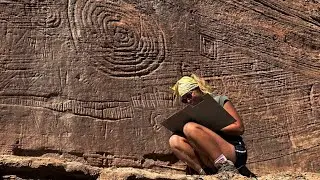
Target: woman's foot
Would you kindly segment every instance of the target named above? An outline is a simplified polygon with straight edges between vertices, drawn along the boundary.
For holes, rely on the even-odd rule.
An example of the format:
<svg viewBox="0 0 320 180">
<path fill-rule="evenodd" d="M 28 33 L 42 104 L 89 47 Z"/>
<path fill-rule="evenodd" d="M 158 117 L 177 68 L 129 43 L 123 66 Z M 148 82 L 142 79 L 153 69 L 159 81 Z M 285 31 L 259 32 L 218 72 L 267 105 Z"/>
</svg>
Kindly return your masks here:
<svg viewBox="0 0 320 180">
<path fill-rule="evenodd" d="M 232 161 L 228 160 L 225 160 L 227 161 L 216 163 L 215 165 L 218 170 L 218 173 L 223 172 L 227 172 L 225 171 L 231 172 L 229 171 L 237 173 L 238 172 Z"/>
</svg>

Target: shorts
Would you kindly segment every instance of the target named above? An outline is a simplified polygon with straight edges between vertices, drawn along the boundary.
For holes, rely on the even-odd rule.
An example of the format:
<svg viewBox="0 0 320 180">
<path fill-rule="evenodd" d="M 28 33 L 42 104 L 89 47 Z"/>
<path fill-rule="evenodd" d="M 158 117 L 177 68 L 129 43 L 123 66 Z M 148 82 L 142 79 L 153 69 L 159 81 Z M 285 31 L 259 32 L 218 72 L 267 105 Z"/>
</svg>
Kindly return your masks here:
<svg viewBox="0 0 320 180">
<path fill-rule="evenodd" d="M 247 160 L 247 151 L 245 147 L 245 145 L 243 141 L 238 141 L 234 142 L 229 142 L 234 145 L 235 148 L 236 160 L 235 164 L 234 164 L 237 169 L 238 169 L 245 165 Z"/>
</svg>

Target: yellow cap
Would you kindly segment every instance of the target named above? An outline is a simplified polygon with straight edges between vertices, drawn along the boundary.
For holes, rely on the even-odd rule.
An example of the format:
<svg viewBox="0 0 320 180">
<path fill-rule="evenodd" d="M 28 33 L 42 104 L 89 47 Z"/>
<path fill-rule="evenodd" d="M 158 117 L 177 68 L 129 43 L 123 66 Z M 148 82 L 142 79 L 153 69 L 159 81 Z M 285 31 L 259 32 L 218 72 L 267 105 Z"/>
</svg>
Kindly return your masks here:
<svg viewBox="0 0 320 180">
<path fill-rule="evenodd" d="M 174 93 L 179 95 L 180 96 L 186 95 L 185 94 L 199 86 L 197 82 L 194 78 L 188 76 L 184 76 L 179 80 L 178 80 L 176 84 L 171 88 L 174 92 Z"/>
</svg>

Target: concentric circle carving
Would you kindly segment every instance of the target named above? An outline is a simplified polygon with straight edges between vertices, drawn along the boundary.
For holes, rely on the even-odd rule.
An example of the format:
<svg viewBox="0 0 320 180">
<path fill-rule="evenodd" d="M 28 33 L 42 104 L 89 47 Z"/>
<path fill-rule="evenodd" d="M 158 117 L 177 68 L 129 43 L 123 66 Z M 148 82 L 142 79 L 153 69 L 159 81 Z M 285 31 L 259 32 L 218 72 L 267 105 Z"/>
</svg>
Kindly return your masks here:
<svg viewBox="0 0 320 180">
<path fill-rule="evenodd" d="M 60 11 L 56 9 L 49 7 L 44 6 L 40 8 L 39 7 L 39 11 L 38 9 L 40 15 L 39 15 L 37 20 L 36 23 L 41 26 L 49 28 L 54 28 L 58 27 L 61 23 L 61 18 Z"/>
<path fill-rule="evenodd" d="M 164 60 L 166 52 L 164 35 L 157 23 L 152 18 L 140 13 L 129 4 L 118 2 L 113 2 L 105 0 L 90 0 L 86 1 L 69 1 L 69 16 L 72 33 L 76 48 L 80 52 L 87 52 L 92 63 L 95 67 L 111 76 L 120 77 L 130 77 L 146 75 L 157 69 Z"/>
</svg>

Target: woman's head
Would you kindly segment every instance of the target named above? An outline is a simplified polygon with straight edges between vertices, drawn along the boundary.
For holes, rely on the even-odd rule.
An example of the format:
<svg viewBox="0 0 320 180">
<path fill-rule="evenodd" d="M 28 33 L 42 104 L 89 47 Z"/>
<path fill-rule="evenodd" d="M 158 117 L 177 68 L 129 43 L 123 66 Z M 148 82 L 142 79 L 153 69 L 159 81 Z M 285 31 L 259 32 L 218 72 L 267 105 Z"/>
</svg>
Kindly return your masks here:
<svg viewBox="0 0 320 180">
<path fill-rule="evenodd" d="M 172 88 L 174 92 L 175 95 L 179 95 L 181 98 L 182 103 L 195 104 L 201 101 L 202 100 L 202 96 L 207 93 L 211 93 L 212 92 L 211 88 L 203 79 L 199 77 L 194 74 L 190 75 L 192 76 L 184 76 L 180 79 L 177 82 Z"/>
</svg>

